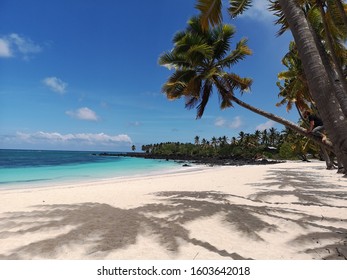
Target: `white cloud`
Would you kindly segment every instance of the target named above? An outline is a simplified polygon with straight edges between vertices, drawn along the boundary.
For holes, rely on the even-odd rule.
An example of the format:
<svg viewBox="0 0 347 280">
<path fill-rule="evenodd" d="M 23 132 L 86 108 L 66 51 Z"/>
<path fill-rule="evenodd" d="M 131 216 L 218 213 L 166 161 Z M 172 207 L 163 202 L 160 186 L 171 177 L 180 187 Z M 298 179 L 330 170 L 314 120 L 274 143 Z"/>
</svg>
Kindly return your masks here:
<svg viewBox="0 0 347 280">
<path fill-rule="evenodd" d="M 228 127 L 234 129 L 241 127 L 241 126 L 243 123 L 241 119 L 241 117 L 237 116 L 229 123 Z"/>
<path fill-rule="evenodd" d="M 84 108 L 80 108 L 74 111 L 67 111 L 66 114 L 74 118 L 81 119 L 79 120 L 95 121 L 99 120 L 99 118 L 96 113 L 92 110 L 86 107 L 82 107 Z"/>
<path fill-rule="evenodd" d="M 11 34 L 0 38 L 0 57 L 12 57 L 16 55 L 14 54 L 18 54 L 22 56 L 25 60 L 29 60 L 31 56 L 32 55 L 38 53 L 42 51 L 42 47 L 35 43 L 29 38 L 13 33 Z"/>
<path fill-rule="evenodd" d="M 46 142 L 50 144 L 70 144 L 77 143 L 83 145 L 102 145 L 106 146 L 122 144 L 127 143 L 132 143 L 131 139 L 128 135 L 124 134 L 114 135 L 110 135 L 103 133 L 94 134 L 90 133 L 68 134 L 63 134 L 56 132 L 46 132 L 41 131 L 34 133 L 29 133 L 17 132 L 16 139 L 29 143 L 37 143 Z"/>
<path fill-rule="evenodd" d="M 130 121 L 129 126 L 138 127 L 142 125 L 142 123 L 138 121 L 133 121 L 135 122 L 131 122 Z"/>
<path fill-rule="evenodd" d="M 58 93 L 63 94 L 66 92 L 66 87 L 67 89 L 68 84 L 64 82 L 60 79 L 56 77 L 47 77 L 42 81 L 47 87 L 53 91 Z"/>
<path fill-rule="evenodd" d="M 42 51 L 42 49 L 38 44 L 34 43 L 31 39 L 23 37 L 17 34 L 14 33 L 9 36 L 10 41 L 17 47 L 19 52 L 26 55 L 29 54 L 34 53 L 38 53 Z"/>
<path fill-rule="evenodd" d="M 272 13 L 268 10 L 269 5 L 269 1 L 267 0 L 253 0 L 252 3 L 252 7 L 251 7 L 241 15 L 241 17 L 250 18 L 253 20 L 259 21 L 263 21 L 273 23 L 274 17 Z"/>
<path fill-rule="evenodd" d="M 270 120 L 266 122 L 257 126 L 256 129 L 257 130 L 264 131 L 262 130 L 273 128 L 276 123 L 274 121 Z"/>
<path fill-rule="evenodd" d="M 229 121 L 225 119 L 220 117 L 215 120 L 215 126 L 220 127 L 226 127 L 232 129 L 236 129 L 242 126 L 243 123 L 241 117 L 239 116 L 237 116 L 232 119 L 234 120 Z"/>
<path fill-rule="evenodd" d="M 224 118 L 220 117 L 218 117 L 215 121 L 214 125 L 218 127 L 222 127 L 226 124 L 226 120 Z"/>
<path fill-rule="evenodd" d="M 9 42 L 5 40 L 0 38 L 0 57 L 12 57 L 12 53 L 10 47 Z"/>
</svg>

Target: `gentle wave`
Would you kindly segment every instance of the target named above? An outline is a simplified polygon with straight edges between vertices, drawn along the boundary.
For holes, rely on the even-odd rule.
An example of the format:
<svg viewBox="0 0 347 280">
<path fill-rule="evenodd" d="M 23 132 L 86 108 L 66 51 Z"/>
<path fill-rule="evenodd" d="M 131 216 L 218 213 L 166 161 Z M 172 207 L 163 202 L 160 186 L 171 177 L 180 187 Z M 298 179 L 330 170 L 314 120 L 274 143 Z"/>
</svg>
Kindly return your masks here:
<svg viewBox="0 0 347 280">
<path fill-rule="evenodd" d="M 94 180 L 107 179 L 119 177 L 138 175 L 144 175 L 163 170 L 170 170 L 180 168 L 180 165 L 171 161 L 137 158 L 127 157 L 107 157 L 97 156 L 90 152 L 44 151 L 4 150 L 0 150 L 0 184 L 2 189 L 5 186 L 25 186 L 46 183 L 52 184 L 62 182 L 70 182 Z"/>
</svg>

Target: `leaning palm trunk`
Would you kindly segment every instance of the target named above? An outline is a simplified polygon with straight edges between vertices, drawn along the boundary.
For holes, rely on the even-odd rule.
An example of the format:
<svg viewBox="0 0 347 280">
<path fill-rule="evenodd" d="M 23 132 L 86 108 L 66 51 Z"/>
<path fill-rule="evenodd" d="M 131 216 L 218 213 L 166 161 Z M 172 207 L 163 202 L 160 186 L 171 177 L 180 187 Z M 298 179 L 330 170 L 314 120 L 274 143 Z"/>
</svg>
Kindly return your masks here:
<svg viewBox="0 0 347 280">
<path fill-rule="evenodd" d="M 303 66 L 308 82 L 309 87 L 324 123 L 328 134 L 333 144 L 335 152 L 342 162 L 345 167 L 347 166 L 347 122 L 346 118 L 342 112 L 341 107 L 334 94 L 334 89 L 329 81 L 329 76 L 326 71 L 309 25 L 302 11 L 295 0 L 278 0 L 281 6 L 290 28 L 298 48 L 299 55 L 302 61 Z"/>
<path fill-rule="evenodd" d="M 321 138 L 316 136 L 312 134 L 308 134 L 305 129 L 299 126 L 294 123 L 287 120 L 278 116 L 255 107 L 249 104 L 242 101 L 233 95 L 229 98 L 236 103 L 242 107 L 262 116 L 263 116 L 276 122 L 281 124 L 290 129 L 314 141 L 318 144 L 323 148 L 330 150 L 328 151 L 333 151 L 333 147 L 327 143 L 322 143 Z"/>
<path fill-rule="evenodd" d="M 329 155 L 328 151 L 334 152 L 333 148 L 330 144 L 326 142 L 322 142 L 320 138 L 312 134 L 308 134 L 305 129 L 287 120 L 273 114 L 252 106 L 240 100 L 234 96 L 231 99 L 236 103 L 241 106 L 253 112 L 263 116 L 276 122 L 281 124 L 294 131 L 312 140 L 319 145 L 322 151 L 324 156 L 324 160 L 326 161 L 327 169 L 333 169 L 334 167 L 333 161 L 331 159 Z M 342 170 L 342 167 L 340 165 L 339 170 Z"/>
</svg>

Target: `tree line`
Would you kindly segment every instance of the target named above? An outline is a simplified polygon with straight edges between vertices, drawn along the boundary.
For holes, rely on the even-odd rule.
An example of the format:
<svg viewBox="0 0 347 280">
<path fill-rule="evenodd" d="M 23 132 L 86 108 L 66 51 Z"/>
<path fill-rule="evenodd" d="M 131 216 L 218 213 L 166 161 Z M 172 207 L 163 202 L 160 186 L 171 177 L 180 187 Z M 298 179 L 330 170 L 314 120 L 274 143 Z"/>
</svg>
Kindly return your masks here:
<svg viewBox="0 0 347 280">
<path fill-rule="evenodd" d="M 234 136 L 229 139 L 227 136 L 215 137 L 208 139 L 197 136 L 194 138 L 194 142 L 189 143 L 173 142 L 168 142 L 143 145 L 141 151 L 154 156 L 165 156 L 169 158 L 176 156 L 185 157 L 188 159 L 194 157 L 211 157 L 253 159 L 259 159 L 263 158 L 272 159 L 298 159 L 307 160 L 307 154 L 310 153 L 317 158 L 322 159 L 322 155 L 318 146 L 306 138 L 293 134 L 288 128 L 280 132 L 275 127 L 261 131 L 257 130 L 253 133 L 247 133 L 240 131 L 237 137 Z"/>
</svg>

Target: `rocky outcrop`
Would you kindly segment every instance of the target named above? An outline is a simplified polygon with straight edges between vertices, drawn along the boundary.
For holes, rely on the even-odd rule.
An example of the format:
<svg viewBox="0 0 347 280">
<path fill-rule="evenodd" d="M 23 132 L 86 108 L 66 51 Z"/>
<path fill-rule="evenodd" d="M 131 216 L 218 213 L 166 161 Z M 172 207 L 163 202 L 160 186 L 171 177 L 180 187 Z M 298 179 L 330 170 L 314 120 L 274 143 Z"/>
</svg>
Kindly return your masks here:
<svg viewBox="0 0 347 280">
<path fill-rule="evenodd" d="M 163 155 L 143 153 L 138 153 L 133 152 L 129 153 L 101 153 L 96 155 L 101 156 L 106 156 L 129 157 L 133 157 L 151 159 L 171 160 L 179 162 L 186 165 L 188 161 L 193 164 L 203 164 L 212 166 L 215 165 L 231 165 L 235 166 L 248 165 L 255 165 L 274 164 L 284 162 L 282 161 L 271 160 L 265 159 L 249 159 L 238 156 L 224 157 L 209 157 L 178 155 L 177 154 L 171 155 Z"/>
</svg>

